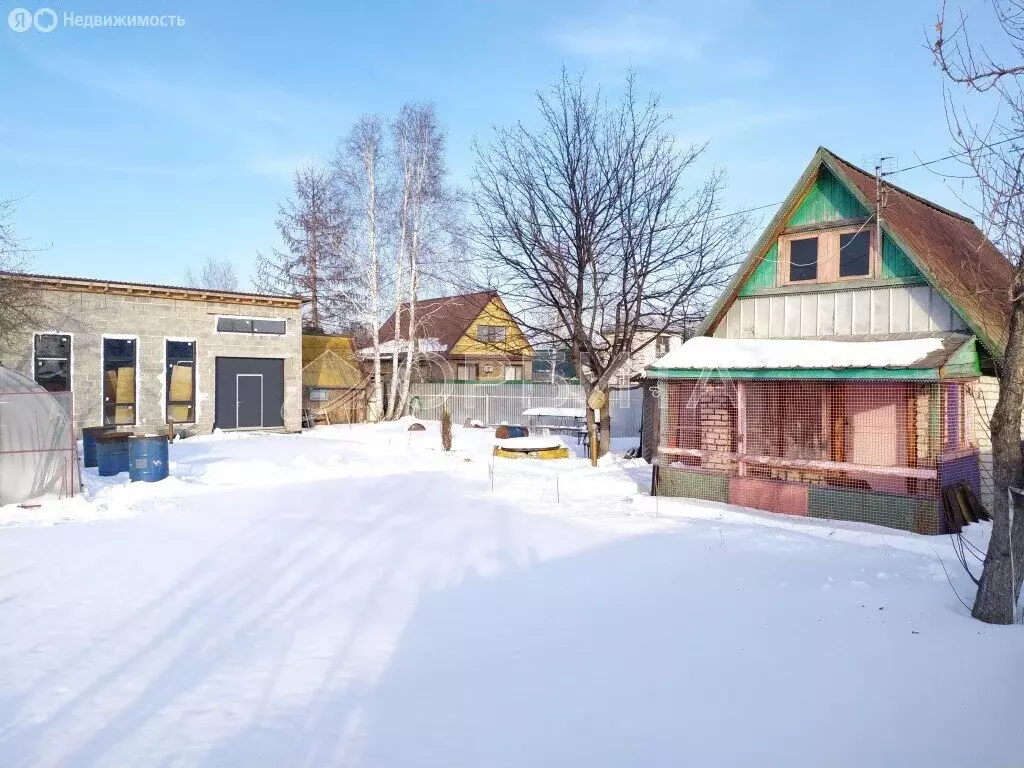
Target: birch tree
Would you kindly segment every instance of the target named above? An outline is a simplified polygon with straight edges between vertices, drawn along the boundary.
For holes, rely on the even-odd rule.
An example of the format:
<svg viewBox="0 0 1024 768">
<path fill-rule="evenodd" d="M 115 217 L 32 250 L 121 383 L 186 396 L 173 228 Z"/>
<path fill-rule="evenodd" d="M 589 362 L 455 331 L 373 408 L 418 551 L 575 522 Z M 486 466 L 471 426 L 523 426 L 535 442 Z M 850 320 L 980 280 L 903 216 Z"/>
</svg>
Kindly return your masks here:
<svg viewBox="0 0 1024 768">
<path fill-rule="evenodd" d="M 428 220 L 442 208 L 445 197 L 443 190 L 445 134 L 438 123 L 433 105 L 427 104 L 408 104 L 403 107 L 393 125 L 395 155 L 401 187 L 396 258 L 407 263 L 408 271 L 407 310 L 409 328 L 404 365 L 399 393 L 392 389 L 389 409 L 392 419 L 402 414 L 408 401 L 411 381 L 417 366 L 418 349 L 417 302 L 419 298 L 421 261 L 424 249 L 424 236 Z M 393 371 L 398 368 L 393 362 Z"/>
<path fill-rule="evenodd" d="M 538 343 L 569 350 L 587 397 L 596 391 L 607 394 L 613 375 L 636 353 L 661 334 L 682 332 L 696 321 L 730 276 L 747 229 L 745 218 L 721 215 L 725 175 L 719 170 L 691 182 L 695 164 L 704 152 L 704 146 L 679 146 L 670 133 L 669 119 L 656 97 L 640 100 L 631 75 L 620 100 L 614 104 L 565 72 L 551 91 L 538 93 L 539 120 L 535 129 L 520 123 L 497 130 L 488 145 L 477 145 L 473 198 L 476 216 L 476 242 L 503 294 L 517 310 L 522 327 Z M 611 425 L 609 408 L 601 409 L 600 452 L 606 453 L 610 444 Z M 641 340 L 637 330 L 657 332 Z"/>
<path fill-rule="evenodd" d="M 384 288 L 380 254 L 381 240 L 380 228 L 382 196 L 379 190 L 382 186 L 381 170 L 384 147 L 384 130 L 382 120 L 376 115 L 363 115 L 338 148 L 334 162 L 334 171 L 345 195 L 351 202 L 353 219 L 349 244 L 354 262 L 361 278 L 367 303 L 367 309 L 364 321 L 370 332 L 372 348 L 372 361 L 373 411 L 368 415 L 377 422 L 386 415 L 383 409 L 384 394 L 383 389 L 380 330 L 382 323 L 383 296 Z"/>
</svg>

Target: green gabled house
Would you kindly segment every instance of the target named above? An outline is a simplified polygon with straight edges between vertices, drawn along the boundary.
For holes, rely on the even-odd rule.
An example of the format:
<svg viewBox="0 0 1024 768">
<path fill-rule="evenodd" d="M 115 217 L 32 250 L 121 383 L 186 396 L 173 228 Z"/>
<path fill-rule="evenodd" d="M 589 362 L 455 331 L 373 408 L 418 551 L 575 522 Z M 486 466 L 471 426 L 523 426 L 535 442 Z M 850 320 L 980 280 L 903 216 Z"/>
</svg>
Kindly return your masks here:
<svg viewBox="0 0 1024 768">
<path fill-rule="evenodd" d="M 1011 266 L 971 220 L 877 178 L 821 147 L 693 339 L 647 368 L 647 376 L 658 381 L 660 424 L 655 487 L 658 494 L 701 498 L 797 515 L 869 522 L 928 534 L 948 530 L 942 492 L 964 483 L 984 502 L 992 498 L 989 421 L 998 393 L 996 367 L 1006 344 Z"/>
</svg>

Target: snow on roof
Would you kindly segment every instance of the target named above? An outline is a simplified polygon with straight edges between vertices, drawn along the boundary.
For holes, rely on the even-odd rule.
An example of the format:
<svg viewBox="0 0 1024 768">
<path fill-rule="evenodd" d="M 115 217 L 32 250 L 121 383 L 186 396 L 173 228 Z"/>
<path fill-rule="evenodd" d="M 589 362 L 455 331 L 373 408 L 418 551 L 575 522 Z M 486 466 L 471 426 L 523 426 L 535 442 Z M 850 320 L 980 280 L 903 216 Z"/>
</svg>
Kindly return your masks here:
<svg viewBox="0 0 1024 768">
<path fill-rule="evenodd" d="M 652 372 L 669 369 L 821 369 L 910 367 L 943 348 L 943 337 L 877 341 L 837 341 L 810 339 L 729 339 L 709 337 L 695 337 L 656 361 L 649 368 Z"/>
<path fill-rule="evenodd" d="M 401 355 L 406 353 L 408 346 L 408 340 L 400 339 L 380 342 L 380 353 L 383 355 L 391 355 L 396 352 Z M 447 351 L 448 347 L 436 338 L 422 338 L 418 340 L 418 347 L 420 352 L 439 353 Z M 362 357 L 372 357 L 374 353 L 373 347 L 371 346 L 359 350 L 358 354 Z"/>
</svg>

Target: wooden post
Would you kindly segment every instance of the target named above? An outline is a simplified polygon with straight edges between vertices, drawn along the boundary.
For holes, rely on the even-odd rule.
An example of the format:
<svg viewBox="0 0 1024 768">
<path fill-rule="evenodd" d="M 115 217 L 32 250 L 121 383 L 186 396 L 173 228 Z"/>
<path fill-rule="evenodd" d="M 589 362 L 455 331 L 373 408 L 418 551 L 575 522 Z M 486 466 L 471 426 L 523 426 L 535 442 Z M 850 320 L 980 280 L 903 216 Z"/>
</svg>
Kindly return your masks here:
<svg viewBox="0 0 1024 768">
<path fill-rule="evenodd" d="M 741 380 L 736 382 L 737 402 L 737 423 L 738 435 L 737 452 L 740 457 L 738 464 L 738 472 L 739 476 L 746 476 L 746 465 L 742 458 L 747 453 L 747 427 L 746 394 L 745 382 Z"/>
</svg>

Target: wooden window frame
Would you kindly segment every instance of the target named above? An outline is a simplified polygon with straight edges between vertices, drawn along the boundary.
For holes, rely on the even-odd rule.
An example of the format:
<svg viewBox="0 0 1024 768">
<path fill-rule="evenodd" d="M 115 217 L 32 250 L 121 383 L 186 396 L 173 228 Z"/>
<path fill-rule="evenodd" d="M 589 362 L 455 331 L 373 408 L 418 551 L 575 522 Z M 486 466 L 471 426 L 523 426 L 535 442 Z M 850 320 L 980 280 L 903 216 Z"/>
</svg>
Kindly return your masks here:
<svg viewBox="0 0 1024 768">
<path fill-rule="evenodd" d="M 781 235 L 778 242 L 778 261 L 777 278 L 779 286 L 846 283 L 878 278 L 881 274 L 881 255 L 878 248 L 875 228 L 869 224 L 862 224 L 832 229 L 814 230 L 789 233 Z M 839 252 L 841 235 L 865 232 L 869 233 L 869 274 L 840 277 L 839 272 L 840 263 Z M 818 238 L 817 276 L 816 280 L 790 280 L 790 245 L 793 240 Z"/>
</svg>

